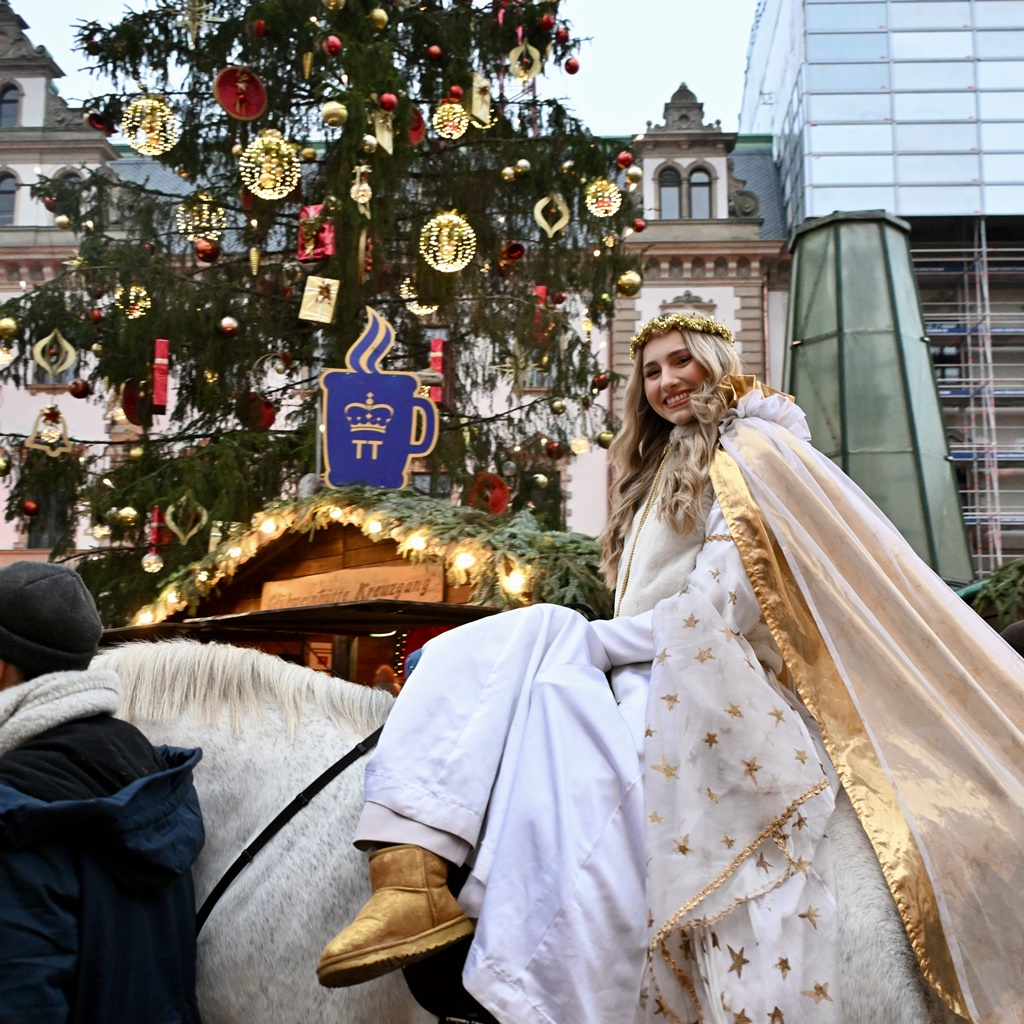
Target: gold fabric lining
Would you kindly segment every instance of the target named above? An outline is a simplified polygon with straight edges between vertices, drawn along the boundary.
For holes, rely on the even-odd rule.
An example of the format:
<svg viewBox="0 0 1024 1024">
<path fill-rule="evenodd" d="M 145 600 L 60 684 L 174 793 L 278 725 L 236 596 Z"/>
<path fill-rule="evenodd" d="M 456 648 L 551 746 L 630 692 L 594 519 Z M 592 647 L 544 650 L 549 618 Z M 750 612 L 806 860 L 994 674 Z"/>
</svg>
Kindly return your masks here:
<svg viewBox="0 0 1024 1024">
<path fill-rule="evenodd" d="M 874 848 L 924 976 L 948 1006 L 966 1019 L 970 1018 L 941 923 L 934 890 L 918 846 L 902 812 L 889 777 L 879 759 L 858 710 L 837 669 L 803 595 L 735 460 L 720 447 L 714 454 L 710 468 L 713 487 L 766 620 L 803 701 L 817 722 L 827 751 Z"/>
<path fill-rule="evenodd" d="M 791 802 L 778 817 L 767 826 L 749 843 L 744 847 L 720 874 L 678 909 L 661 927 L 650 941 L 647 954 L 651 978 L 661 1006 L 667 1016 L 671 1015 L 673 1024 L 683 1024 L 665 1002 L 652 962 L 655 951 L 660 947 L 663 958 L 679 982 L 689 993 L 700 1015 L 700 1005 L 692 984 L 667 947 L 667 941 L 680 920 L 726 882 L 763 842 L 771 837 L 786 854 L 788 865 L 792 865 L 781 836 L 781 829 L 801 805 L 827 788 L 830 783 L 824 778 Z M 694 926 L 709 927 L 728 916 L 742 900 L 738 900 L 712 918 L 694 922 Z M 780 884 L 792 874 L 788 869 L 776 884 Z"/>
</svg>

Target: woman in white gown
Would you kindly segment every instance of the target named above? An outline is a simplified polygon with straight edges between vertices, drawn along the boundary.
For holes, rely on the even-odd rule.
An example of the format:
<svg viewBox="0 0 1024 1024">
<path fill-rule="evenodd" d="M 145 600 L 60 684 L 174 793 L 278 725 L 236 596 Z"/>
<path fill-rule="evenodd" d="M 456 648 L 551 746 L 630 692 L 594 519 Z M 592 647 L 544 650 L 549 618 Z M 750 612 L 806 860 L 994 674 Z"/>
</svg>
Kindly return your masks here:
<svg viewBox="0 0 1024 1024">
<path fill-rule="evenodd" d="M 574 612 L 542 604 L 474 623 L 431 640 L 389 720 L 366 774 L 366 805 L 356 841 L 370 849 L 373 896 L 356 920 L 326 947 L 317 972 L 323 985 L 353 985 L 431 953 L 476 930 L 464 974 L 465 987 L 500 1020 L 517 1024 L 621 1023 L 638 1018 L 731 1023 L 843 1020 L 836 904 L 827 827 L 843 783 L 871 839 L 923 972 L 948 1005 L 981 1021 L 1024 1021 L 1015 994 L 1015 969 L 989 964 L 997 942 L 1018 965 L 1024 952 L 1021 867 L 991 868 L 1022 836 L 1024 737 L 1019 661 L 919 560 L 862 492 L 809 446 L 803 415 L 791 401 L 739 373 L 728 329 L 708 317 L 686 313 L 655 319 L 632 342 L 638 362 L 625 393 L 624 425 L 612 448 L 616 498 L 605 541 L 607 573 L 616 584 L 616 619 L 590 624 Z M 448 862 L 472 866 L 457 905 L 444 888 Z M 979 906 L 993 897 L 1003 905 L 980 916 Z"/>
</svg>

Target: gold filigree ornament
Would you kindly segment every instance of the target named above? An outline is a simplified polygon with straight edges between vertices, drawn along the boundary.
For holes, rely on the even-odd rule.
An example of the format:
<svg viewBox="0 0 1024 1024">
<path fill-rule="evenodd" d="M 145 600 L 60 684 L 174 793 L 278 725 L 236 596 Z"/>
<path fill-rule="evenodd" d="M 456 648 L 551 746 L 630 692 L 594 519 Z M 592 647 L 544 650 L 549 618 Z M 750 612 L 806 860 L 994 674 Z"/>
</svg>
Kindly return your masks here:
<svg viewBox="0 0 1024 1024">
<path fill-rule="evenodd" d="M 77 356 L 74 347 L 66 340 L 58 329 L 54 329 L 49 335 L 37 342 L 32 349 L 32 356 L 35 362 L 53 378 L 76 364 Z"/>
<path fill-rule="evenodd" d="M 612 216 L 620 209 L 622 201 L 622 193 L 616 184 L 604 178 L 597 178 L 588 185 L 585 192 L 585 203 L 589 211 L 595 216 L 603 218 Z"/>
<path fill-rule="evenodd" d="M 410 312 L 417 316 L 422 317 L 430 316 L 438 310 L 438 305 L 427 305 L 419 303 L 417 293 L 410 277 L 405 277 L 400 286 L 400 296 L 405 302 L 406 306 Z"/>
<path fill-rule="evenodd" d="M 560 231 L 564 230 L 570 221 L 570 210 L 563 197 L 555 192 L 551 192 L 536 203 L 533 209 L 533 215 L 536 222 L 546 234 L 548 238 L 552 238 Z M 558 216 L 552 220 L 547 219 L 549 212 Z"/>
<path fill-rule="evenodd" d="M 32 430 L 24 442 L 24 447 L 43 451 L 52 458 L 74 450 L 67 436 L 67 425 L 58 407 L 52 404 L 43 408 L 36 417 Z"/>
<path fill-rule="evenodd" d="M 239 169 L 243 183 L 255 195 L 263 199 L 274 200 L 285 198 L 294 190 L 301 177 L 301 166 L 295 145 L 284 140 L 281 133 L 274 129 L 264 129 L 260 136 L 248 145 L 241 155 Z"/>
<path fill-rule="evenodd" d="M 491 113 L 491 89 L 489 81 L 483 76 L 474 71 L 472 78 L 472 85 L 470 90 L 468 111 L 470 115 L 474 126 L 480 128 L 491 128 L 496 122 Z"/>
<path fill-rule="evenodd" d="M 462 137 L 469 128 L 471 121 L 470 115 L 461 104 L 447 101 L 438 106 L 431 118 L 431 122 L 435 130 L 440 137 L 451 140 L 456 140 Z"/>
<path fill-rule="evenodd" d="M 422 257 L 432 268 L 445 273 L 454 273 L 463 269 L 469 264 L 476 252 L 476 236 L 474 231 L 466 220 L 455 210 L 436 216 L 425 224 L 420 234 L 419 247 Z"/>
<path fill-rule="evenodd" d="M 534 47 L 527 43 L 522 43 L 511 50 L 507 57 L 513 74 L 519 81 L 526 82 L 539 74 L 542 69 L 542 62 L 540 52 Z"/>
<path fill-rule="evenodd" d="M 179 231 L 190 241 L 204 239 L 215 241 L 221 238 L 226 227 L 226 215 L 224 207 L 216 203 L 212 195 L 206 191 L 200 191 L 182 203 L 176 211 L 176 223 Z"/>
<path fill-rule="evenodd" d="M 165 525 L 178 539 L 181 544 L 185 544 L 206 525 L 209 517 L 207 509 L 196 501 L 188 494 L 184 494 L 167 507 L 165 514 Z"/>
<path fill-rule="evenodd" d="M 121 129 L 129 146 L 141 154 L 154 156 L 166 153 L 172 149 L 180 137 L 181 127 L 180 120 L 163 98 L 158 96 L 144 96 L 134 101 L 125 109 Z"/>
<path fill-rule="evenodd" d="M 114 304 L 123 311 L 128 319 L 138 319 L 145 315 L 152 305 L 152 300 L 145 286 L 133 284 L 126 288 L 118 288 L 114 295 Z"/>
</svg>

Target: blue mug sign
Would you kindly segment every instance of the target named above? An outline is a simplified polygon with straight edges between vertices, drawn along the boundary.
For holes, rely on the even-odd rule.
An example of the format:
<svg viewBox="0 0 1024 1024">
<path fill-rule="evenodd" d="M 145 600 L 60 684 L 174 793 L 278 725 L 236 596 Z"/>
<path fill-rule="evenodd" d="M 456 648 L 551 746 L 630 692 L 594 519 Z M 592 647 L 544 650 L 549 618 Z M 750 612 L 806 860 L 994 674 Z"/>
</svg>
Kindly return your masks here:
<svg viewBox="0 0 1024 1024">
<path fill-rule="evenodd" d="M 323 393 L 323 437 L 326 483 L 335 487 L 357 482 L 373 486 L 397 488 L 407 485 L 411 460 L 429 454 L 435 446 L 438 433 L 438 416 L 434 403 L 418 394 L 422 384 L 415 373 L 380 370 L 380 364 L 394 343 L 395 335 L 391 323 L 367 306 L 368 325 L 346 354 L 346 369 L 326 369 L 318 379 Z"/>
</svg>

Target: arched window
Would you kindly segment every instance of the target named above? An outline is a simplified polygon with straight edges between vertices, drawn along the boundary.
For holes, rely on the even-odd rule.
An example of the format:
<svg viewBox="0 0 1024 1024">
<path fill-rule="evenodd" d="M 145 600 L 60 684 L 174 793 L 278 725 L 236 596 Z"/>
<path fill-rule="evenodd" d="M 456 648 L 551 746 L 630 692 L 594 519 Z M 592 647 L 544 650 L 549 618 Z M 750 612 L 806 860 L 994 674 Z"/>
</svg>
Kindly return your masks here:
<svg viewBox="0 0 1024 1024">
<path fill-rule="evenodd" d="M 668 277 L 683 277 L 683 268 L 682 261 L 677 257 L 673 257 L 669 259 L 668 270 Z"/>
<path fill-rule="evenodd" d="M 707 171 L 701 170 L 695 170 L 689 176 L 689 202 L 690 218 L 695 219 L 711 219 L 711 178 Z"/>
<path fill-rule="evenodd" d="M 645 262 L 645 277 L 650 278 L 657 278 L 661 276 L 661 268 L 660 261 L 656 258 L 651 257 Z"/>
<path fill-rule="evenodd" d="M 750 276 L 751 270 L 750 263 L 748 259 L 744 257 L 740 257 L 737 262 L 737 276 L 745 278 Z"/>
<path fill-rule="evenodd" d="M 717 257 L 714 262 L 714 277 L 728 277 L 728 265 L 727 260 L 723 257 Z"/>
<path fill-rule="evenodd" d="M 18 112 L 20 97 L 17 87 L 9 85 L 0 89 L 0 128 L 16 127 L 18 122 Z"/>
<path fill-rule="evenodd" d="M 704 278 L 706 275 L 706 268 L 704 260 L 700 257 L 696 257 L 692 260 L 691 267 L 691 278 Z"/>
<path fill-rule="evenodd" d="M 11 174 L 0 174 L 0 226 L 14 226 L 15 207 L 16 180 Z"/>
<path fill-rule="evenodd" d="M 660 218 L 672 220 L 680 219 L 682 215 L 681 201 L 682 197 L 681 192 L 682 179 L 678 171 L 672 168 L 664 168 L 658 176 Z"/>
</svg>

